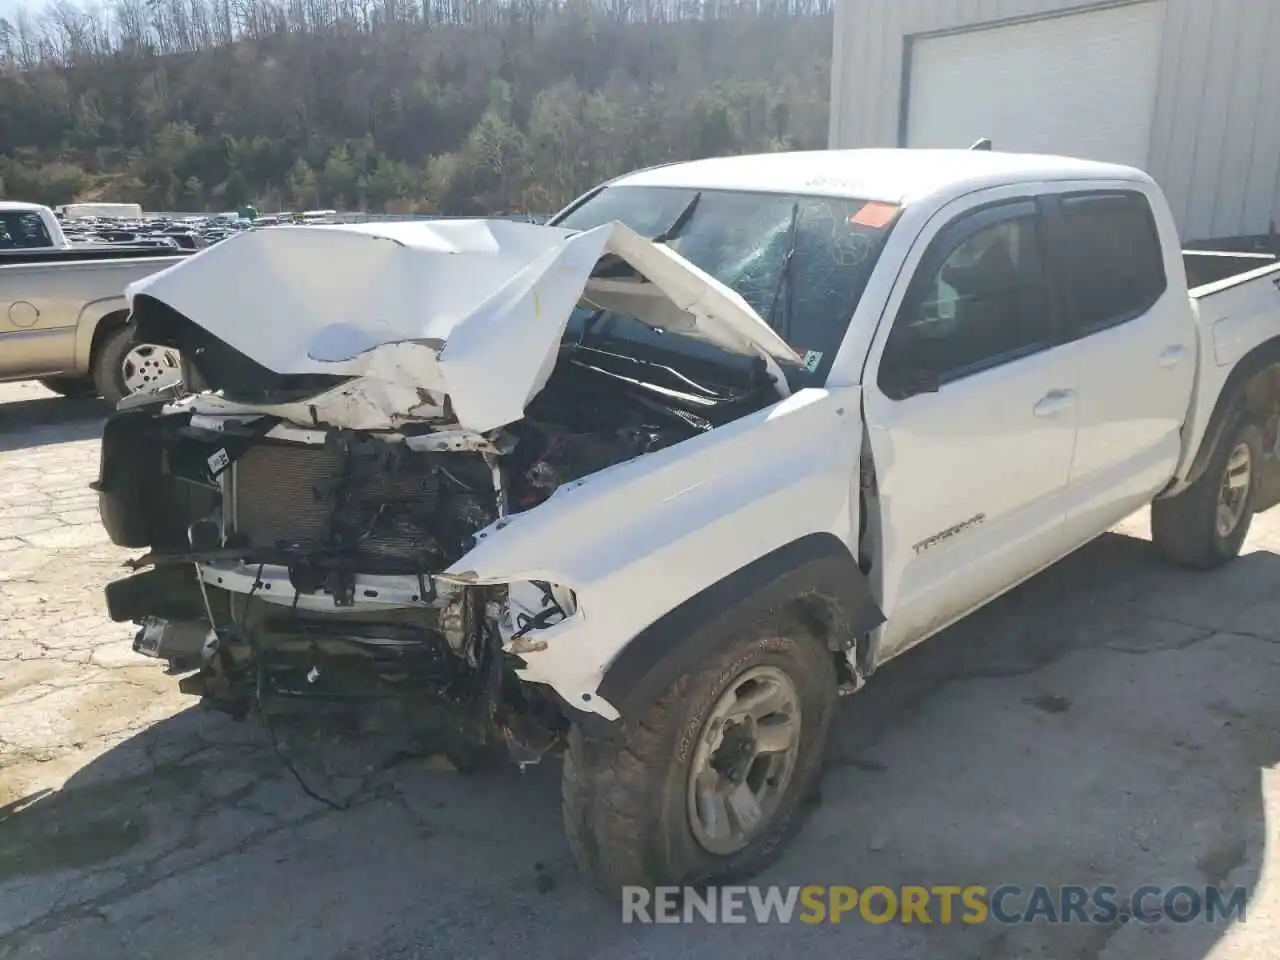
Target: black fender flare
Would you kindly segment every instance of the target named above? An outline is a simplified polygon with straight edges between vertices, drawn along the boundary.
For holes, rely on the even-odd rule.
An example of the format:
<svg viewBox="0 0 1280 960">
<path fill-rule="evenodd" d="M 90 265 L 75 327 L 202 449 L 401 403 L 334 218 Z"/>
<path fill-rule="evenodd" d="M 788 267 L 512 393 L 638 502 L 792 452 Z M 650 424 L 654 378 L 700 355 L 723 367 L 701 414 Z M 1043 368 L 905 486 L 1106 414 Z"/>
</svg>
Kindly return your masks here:
<svg viewBox="0 0 1280 960">
<path fill-rule="evenodd" d="M 1228 376 L 1216 401 L 1200 444 L 1195 454 L 1186 478 L 1187 485 L 1194 483 L 1203 476 L 1214 451 L 1242 413 L 1240 401 L 1244 394 L 1244 387 L 1255 376 L 1270 366 L 1280 364 L 1280 335 L 1263 342 L 1242 357 Z"/>
<path fill-rule="evenodd" d="M 625 718 L 637 716 L 660 697 L 673 681 L 700 661 L 721 637 L 735 630 L 746 629 L 785 605 L 794 604 L 811 617 L 833 651 L 846 650 L 860 638 L 880 625 L 885 619 L 856 560 L 846 545 L 831 533 L 809 534 L 773 550 L 690 597 L 638 633 L 606 669 L 597 692 Z"/>
</svg>

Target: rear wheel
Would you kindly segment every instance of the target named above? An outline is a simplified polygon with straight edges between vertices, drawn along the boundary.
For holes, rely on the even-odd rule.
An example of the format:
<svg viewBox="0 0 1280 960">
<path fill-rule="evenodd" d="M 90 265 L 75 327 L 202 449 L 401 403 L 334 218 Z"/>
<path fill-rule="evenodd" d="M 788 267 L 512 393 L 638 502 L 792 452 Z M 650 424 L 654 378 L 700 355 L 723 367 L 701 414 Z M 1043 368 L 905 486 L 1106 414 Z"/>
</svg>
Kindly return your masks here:
<svg viewBox="0 0 1280 960">
<path fill-rule="evenodd" d="M 129 323 L 105 335 L 99 344 L 92 362 L 93 379 L 100 394 L 113 405 L 118 404 L 122 398 L 143 390 L 152 391 L 181 383 L 181 361 L 178 351 L 170 347 L 138 341 L 135 327 Z"/>
<path fill-rule="evenodd" d="M 86 398 L 95 396 L 98 392 L 92 380 L 87 378 L 59 377 L 40 379 L 41 384 L 53 392 L 68 398 Z"/>
<path fill-rule="evenodd" d="M 574 726 L 564 764 L 562 799 L 565 828 L 576 860 L 602 890 L 616 895 L 624 885 L 706 884 L 754 874 L 779 852 L 798 827 L 804 802 L 816 786 L 837 688 L 833 655 L 822 642 L 804 633 L 800 625 L 781 620 L 744 635 L 724 639 L 703 663 L 677 679 L 658 702 L 639 717 L 624 720 L 613 736 L 593 738 Z"/>
<path fill-rule="evenodd" d="M 1257 495 L 1259 474 L 1262 464 L 1262 435 L 1257 426 L 1242 420 L 1222 438 L 1202 476 L 1187 489 L 1175 496 L 1155 501 L 1151 509 L 1152 541 L 1162 557 L 1176 564 L 1195 569 L 1211 569 L 1227 562 L 1239 554 L 1250 527 Z"/>
</svg>

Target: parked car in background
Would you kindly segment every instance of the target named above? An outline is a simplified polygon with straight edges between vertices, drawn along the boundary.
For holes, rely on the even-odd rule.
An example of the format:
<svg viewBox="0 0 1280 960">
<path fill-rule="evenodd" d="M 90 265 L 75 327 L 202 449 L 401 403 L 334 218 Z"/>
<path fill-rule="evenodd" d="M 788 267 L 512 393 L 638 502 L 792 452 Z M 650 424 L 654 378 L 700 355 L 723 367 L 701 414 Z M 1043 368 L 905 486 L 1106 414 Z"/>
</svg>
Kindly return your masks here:
<svg viewBox="0 0 1280 960">
<path fill-rule="evenodd" d="M 368 220 L 369 215 L 325 209 L 262 217 L 252 208 L 212 215 L 143 214 L 137 204 L 65 204 L 61 221 L 48 207 L 30 203 L 0 202 L 0 380 L 38 379 L 63 396 L 100 394 L 114 404 L 133 391 L 170 387 L 181 378 L 181 360 L 174 348 L 136 340 L 126 323 L 129 313 L 123 289 L 132 282 L 163 269 L 187 255 L 244 232 L 289 223 L 316 225 Z"/>
<path fill-rule="evenodd" d="M 136 203 L 90 202 L 63 204 L 55 210 L 59 216 L 68 219 L 87 218 L 140 219 L 143 215 L 142 207 Z"/>
<path fill-rule="evenodd" d="M 99 394 L 112 404 L 140 389 L 158 389 L 180 382 L 180 358 L 173 348 L 137 340 L 134 328 L 126 323 L 130 311 L 123 292 L 129 284 L 180 262 L 187 254 L 172 248 L 144 248 L 106 244 L 59 248 L 55 247 L 0 249 L 0 381 L 37 379 L 64 397 Z"/>
<path fill-rule="evenodd" d="M 65 236 L 57 218 L 48 207 L 36 204 L 11 201 L 0 201 L 0 252 L 8 250 L 55 249 L 69 248 L 71 244 Z"/>
</svg>

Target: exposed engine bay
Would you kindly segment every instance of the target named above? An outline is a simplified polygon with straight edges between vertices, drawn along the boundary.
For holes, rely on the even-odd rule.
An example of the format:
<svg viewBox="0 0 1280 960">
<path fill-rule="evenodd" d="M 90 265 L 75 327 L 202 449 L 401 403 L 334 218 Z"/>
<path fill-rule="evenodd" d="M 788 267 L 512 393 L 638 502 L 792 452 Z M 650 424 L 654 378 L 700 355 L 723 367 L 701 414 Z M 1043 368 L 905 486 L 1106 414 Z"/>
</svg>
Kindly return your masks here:
<svg viewBox="0 0 1280 960">
<path fill-rule="evenodd" d="M 516 680 L 522 654 L 537 649 L 535 633 L 575 613 L 573 591 L 545 582 L 474 586 L 442 574 L 485 537 L 551 498 L 558 489 L 627 461 L 679 444 L 777 400 L 777 390 L 758 364 L 693 365 L 699 377 L 715 371 L 717 381 L 697 380 L 669 365 L 570 340 L 561 347 L 555 370 L 522 419 L 480 438 L 460 436 L 449 424 L 407 423 L 395 432 L 303 427 L 275 416 L 213 415 L 197 412 L 206 393 L 154 400 L 117 413 L 105 427 L 99 490 L 103 522 L 115 543 L 150 550 L 134 564 L 147 570 L 107 587 L 112 619 L 139 623 L 135 651 L 168 661 L 185 691 L 239 717 L 271 700 L 310 698 L 344 702 L 377 697 L 432 699 L 471 719 L 478 737 L 498 731 L 519 759 L 535 759 L 561 734 L 565 715 L 553 691 Z M 291 378 L 280 377 L 268 387 L 288 394 Z"/>
<path fill-rule="evenodd" d="M 741 297 L 672 252 L 616 223 L 581 232 L 497 220 L 254 230 L 128 288 L 139 336 L 177 348 L 185 361 L 184 384 L 167 394 L 129 398 L 105 425 L 98 489 L 102 522 L 115 544 L 148 551 L 131 564 L 139 572 L 106 588 L 110 616 L 139 624 L 134 650 L 167 661 L 183 689 L 237 716 L 278 701 L 397 698 L 441 703 L 486 736 L 496 731 L 523 760 L 538 756 L 562 733 L 573 710 L 619 715 L 581 675 L 593 651 L 547 644 L 557 626 L 579 631 L 585 623 L 573 585 L 506 570 L 538 571 L 547 539 L 578 524 L 601 523 L 628 506 L 609 482 L 588 490 L 595 477 L 698 438 L 791 395 L 783 364 L 798 369 L 799 357 Z M 500 545 L 505 559 L 482 578 L 468 558 Z M 563 504 L 562 493 L 575 501 L 554 524 L 547 517 Z"/>
</svg>

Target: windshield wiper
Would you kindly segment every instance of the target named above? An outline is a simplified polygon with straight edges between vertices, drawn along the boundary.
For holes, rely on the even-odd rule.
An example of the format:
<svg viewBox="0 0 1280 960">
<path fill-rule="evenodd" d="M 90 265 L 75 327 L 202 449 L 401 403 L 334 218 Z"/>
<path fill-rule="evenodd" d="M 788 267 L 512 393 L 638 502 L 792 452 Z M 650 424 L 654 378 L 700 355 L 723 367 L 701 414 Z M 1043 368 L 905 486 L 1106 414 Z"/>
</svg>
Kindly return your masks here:
<svg viewBox="0 0 1280 960">
<path fill-rule="evenodd" d="M 702 191 L 697 191 L 668 227 L 657 235 L 652 238 L 652 243 L 667 243 L 676 238 L 683 230 L 696 209 L 702 197 Z"/>
<path fill-rule="evenodd" d="M 603 318 L 607 311 L 602 308 L 596 308 L 584 321 L 577 340 L 576 345 L 580 347 L 585 344 L 586 339 L 598 322 Z"/>
<path fill-rule="evenodd" d="M 767 322 L 784 340 L 789 340 L 793 283 L 792 282 L 792 263 L 796 250 L 798 233 L 799 203 L 795 203 L 792 207 L 789 230 L 788 246 L 772 296 Z M 775 322 L 779 301 L 785 285 L 786 291 L 781 330 Z"/>
</svg>

